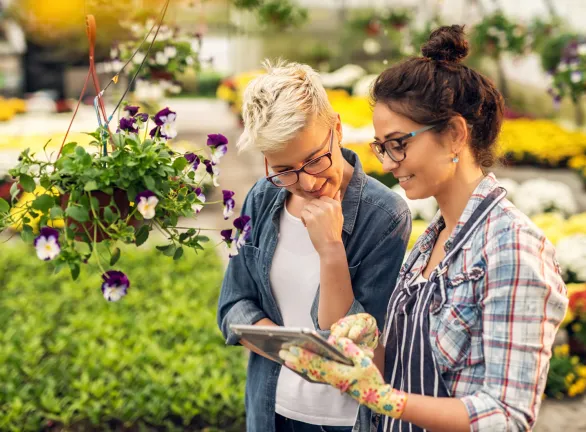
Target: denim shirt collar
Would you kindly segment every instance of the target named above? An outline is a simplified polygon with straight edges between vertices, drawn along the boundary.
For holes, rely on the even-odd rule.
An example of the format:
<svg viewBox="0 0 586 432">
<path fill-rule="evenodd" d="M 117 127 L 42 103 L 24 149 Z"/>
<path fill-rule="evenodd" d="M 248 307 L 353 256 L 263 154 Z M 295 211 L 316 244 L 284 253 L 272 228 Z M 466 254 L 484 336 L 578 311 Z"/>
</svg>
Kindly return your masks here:
<svg viewBox="0 0 586 432">
<path fill-rule="evenodd" d="M 348 185 L 342 201 L 342 211 L 344 219 L 343 229 L 348 235 L 352 234 L 356 221 L 362 192 L 367 179 L 357 154 L 350 150 L 342 148 L 342 154 L 345 160 L 353 166 L 354 170 L 352 176 Z M 278 224 L 278 217 L 284 205 L 289 192 L 285 188 L 281 188 L 271 210 L 272 220 Z"/>
</svg>

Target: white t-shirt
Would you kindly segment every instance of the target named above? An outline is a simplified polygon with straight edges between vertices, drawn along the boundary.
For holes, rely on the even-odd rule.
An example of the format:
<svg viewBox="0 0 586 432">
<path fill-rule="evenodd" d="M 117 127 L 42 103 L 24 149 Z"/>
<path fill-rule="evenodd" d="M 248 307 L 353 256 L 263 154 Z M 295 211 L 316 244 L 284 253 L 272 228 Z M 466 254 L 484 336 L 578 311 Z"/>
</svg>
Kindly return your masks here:
<svg viewBox="0 0 586 432">
<path fill-rule="evenodd" d="M 314 328 L 310 313 L 311 307 L 316 295 L 320 279 L 320 267 L 319 256 L 312 244 L 307 230 L 300 219 L 292 216 L 285 207 L 280 217 L 280 233 L 270 272 L 271 287 L 284 321 L 284 326 Z M 312 384 L 283 366 L 278 380 L 276 398 L 276 412 L 285 417 L 311 424 L 329 426 L 353 426 L 357 416 L 358 403 L 349 396 L 326 384 Z"/>
</svg>

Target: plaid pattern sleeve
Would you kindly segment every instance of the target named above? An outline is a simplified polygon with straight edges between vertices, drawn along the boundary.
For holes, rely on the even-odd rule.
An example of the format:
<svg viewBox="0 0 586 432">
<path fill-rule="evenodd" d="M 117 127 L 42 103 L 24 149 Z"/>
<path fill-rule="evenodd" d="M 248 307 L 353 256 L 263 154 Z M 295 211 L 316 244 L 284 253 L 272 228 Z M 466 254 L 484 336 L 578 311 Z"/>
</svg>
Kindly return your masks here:
<svg viewBox="0 0 586 432">
<path fill-rule="evenodd" d="M 511 223 L 511 228 L 488 240 L 482 256 L 486 266 L 485 285 L 481 305 L 483 327 L 481 343 L 485 361 L 485 368 L 481 386 L 472 393 L 461 397 L 469 414 L 472 431 L 523 431 L 531 429 L 537 416 L 546 379 L 553 340 L 567 308 L 567 298 L 566 289 L 560 277 L 553 245 L 527 225 Z"/>
</svg>

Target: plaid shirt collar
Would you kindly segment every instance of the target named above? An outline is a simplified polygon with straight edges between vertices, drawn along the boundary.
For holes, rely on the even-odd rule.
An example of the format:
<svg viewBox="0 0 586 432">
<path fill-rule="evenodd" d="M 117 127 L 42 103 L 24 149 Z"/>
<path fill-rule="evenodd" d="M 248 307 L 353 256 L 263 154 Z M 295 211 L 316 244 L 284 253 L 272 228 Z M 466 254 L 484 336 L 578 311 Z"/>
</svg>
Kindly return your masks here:
<svg viewBox="0 0 586 432">
<path fill-rule="evenodd" d="M 488 173 L 475 189 L 464 210 L 452 234 L 444 246 L 446 253 L 448 252 L 455 238 L 477 208 L 482 202 L 498 185 L 497 177 L 492 173 Z M 441 230 L 445 229 L 445 222 L 439 210 L 424 233 L 419 244 L 419 250 L 422 254 L 428 252 L 432 249 Z"/>
</svg>

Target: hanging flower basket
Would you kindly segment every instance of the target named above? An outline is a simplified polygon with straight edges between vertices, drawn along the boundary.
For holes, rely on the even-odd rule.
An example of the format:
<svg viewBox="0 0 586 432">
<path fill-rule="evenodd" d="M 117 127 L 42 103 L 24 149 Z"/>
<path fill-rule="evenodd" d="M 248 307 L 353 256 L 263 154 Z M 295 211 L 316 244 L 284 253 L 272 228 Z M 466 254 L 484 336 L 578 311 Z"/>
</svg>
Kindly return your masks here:
<svg viewBox="0 0 586 432">
<path fill-rule="evenodd" d="M 143 223 L 143 219 L 138 219 L 138 213 L 132 211 L 126 190 L 115 188 L 112 194 L 100 191 L 92 191 L 89 195 L 90 210 L 87 216 L 87 221 L 84 222 L 68 217 L 66 223 L 72 230 L 75 235 L 75 240 L 81 240 L 85 238 L 92 238 L 98 243 L 111 238 L 104 226 L 107 226 L 118 218 L 127 220 L 128 225 L 136 229 Z M 70 198 L 70 194 L 66 193 L 60 196 L 60 204 L 63 211 L 67 211 Z M 78 215 L 78 219 L 86 220 L 85 215 Z"/>
<path fill-rule="evenodd" d="M 127 294 L 130 284 L 128 276 L 114 267 L 121 256 L 120 244 L 142 246 L 154 230 L 164 235 L 165 243 L 156 247 L 165 255 L 179 260 L 186 249 L 200 250 L 209 239 L 200 228 L 180 227 L 183 218 L 194 218 L 208 205 L 223 205 L 223 220 L 233 217 L 235 204 L 233 191 L 222 190 L 223 199 L 216 202 L 207 201 L 201 185 L 210 177 L 214 188 L 219 186 L 220 162 L 228 148 L 228 140 L 221 134 L 210 134 L 205 147 L 187 154 L 174 151 L 168 143 L 178 134 L 175 128 L 177 113 L 166 107 L 152 117 L 139 111 L 139 107 L 126 105 L 121 100 L 118 105 L 124 107 L 119 120 L 111 124 L 114 114 L 107 115 L 93 64 L 93 46 L 95 39 L 95 23 L 90 15 L 88 19 L 88 34 L 90 41 L 90 68 L 86 82 L 93 76 L 97 95 L 95 104 L 99 127 L 90 134 L 94 139 L 87 148 L 74 142 L 66 143 L 67 134 L 56 157 L 48 157 L 47 142 L 41 156 L 26 150 L 21 153 L 18 164 L 8 171 L 19 187 L 35 196 L 16 211 L 11 211 L 9 201 L 15 202 L 17 188 L 13 186 L 9 200 L 0 198 L 0 232 L 13 226 L 22 227 L 22 237 L 33 244 L 38 258 L 56 263 L 56 271 L 69 267 L 73 279 L 77 279 L 83 264 L 94 264 L 101 270 L 103 295 L 109 301 L 117 301 Z M 224 230 L 221 235 L 232 257 L 248 238 L 251 229 L 250 218 L 243 216 L 233 221 L 234 230 Z M 63 229 L 54 229 L 55 221 L 62 221 Z M 32 225 L 38 221 L 39 230 Z"/>
</svg>

